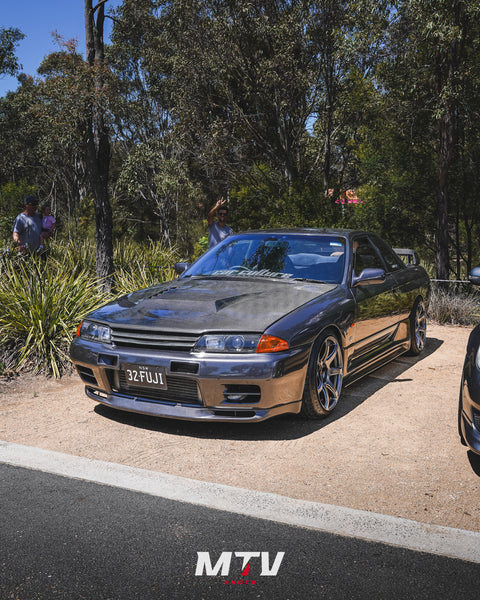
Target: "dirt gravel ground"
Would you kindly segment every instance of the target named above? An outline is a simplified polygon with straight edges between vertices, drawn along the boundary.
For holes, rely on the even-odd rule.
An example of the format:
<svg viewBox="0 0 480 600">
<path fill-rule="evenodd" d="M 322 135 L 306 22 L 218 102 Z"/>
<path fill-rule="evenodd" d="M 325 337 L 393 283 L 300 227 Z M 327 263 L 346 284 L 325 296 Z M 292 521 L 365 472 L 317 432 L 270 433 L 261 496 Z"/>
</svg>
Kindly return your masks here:
<svg viewBox="0 0 480 600">
<path fill-rule="evenodd" d="M 427 523 L 480 531 L 480 457 L 469 452 L 460 444 L 457 432 L 457 409 L 461 369 L 470 328 L 429 324 L 426 351 L 418 358 L 402 357 L 345 390 L 336 412 L 328 420 L 313 422 L 297 417 L 284 417 L 257 424 L 203 424 L 155 418 L 121 412 L 98 405 L 85 396 L 82 383 L 76 375 L 56 380 L 24 375 L 10 382 L 0 382 L 0 440 L 212 482 L 279 494 L 290 497 L 376 512 Z"/>
</svg>

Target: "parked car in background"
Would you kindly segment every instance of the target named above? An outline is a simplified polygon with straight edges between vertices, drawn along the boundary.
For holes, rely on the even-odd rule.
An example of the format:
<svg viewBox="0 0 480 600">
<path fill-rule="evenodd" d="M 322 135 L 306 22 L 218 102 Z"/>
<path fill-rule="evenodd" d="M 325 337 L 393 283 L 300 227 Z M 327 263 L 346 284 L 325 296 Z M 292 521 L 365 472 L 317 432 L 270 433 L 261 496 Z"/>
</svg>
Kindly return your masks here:
<svg viewBox="0 0 480 600">
<path fill-rule="evenodd" d="M 412 249 L 402 248 L 394 248 L 394 250 L 399 257 L 408 265 L 420 265 L 420 260 L 416 251 Z"/>
<path fill-rule="evenodd" d="M 172 418 L 194 420 L 256 422 L 285 413 L 300 413 L 314 419 L 328 416 L 338 404 L 344 387 L 403 353 L 419 354 L 426 344 L 426 313 L 430 295 L 430 281 L 422 266 L 406 266 L 387 243 L 371 232 L 321 229 L 278 229 L 246 232 L 230 236 L 189 265 L 178 264 L 179 279 L 125 295 L 88 315 L 81 323 L 69 352 L 89 397 L 98 402 L 122 410 Z"/>
<path fill-rule="evenodd" d="M 472 331 L 468 339 L 465 359 L 462 374 L 459 398 L 458 419 L 458 427 L 460 438 L 463 444 L 468 446 L 475 453 L 480 454 L 480 325 L 477 325 Z M 469 279 L 473 285 L 480 286 L 480 267 L 476 267 L 470 272 Z"/>
</svg>

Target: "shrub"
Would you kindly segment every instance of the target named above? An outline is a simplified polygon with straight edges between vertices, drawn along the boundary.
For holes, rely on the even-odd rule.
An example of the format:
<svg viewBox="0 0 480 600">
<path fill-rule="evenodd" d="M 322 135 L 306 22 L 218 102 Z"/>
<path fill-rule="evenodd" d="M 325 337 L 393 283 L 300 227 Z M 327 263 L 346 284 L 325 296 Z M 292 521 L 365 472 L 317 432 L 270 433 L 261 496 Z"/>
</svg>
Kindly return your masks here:
<svg viewBox="0 0 480 600">
<path fill-rule="evenodd" d="M 135 290 L 147 288 L 162 282 L 171 280 L 176 276 L 173 267 L 165 266 L 161 266 L 157 267 L 141 263 L 137 261 L 128 268 L 117 269 L 115 273 L 115 294 L 121 295 L 129 293 Z"/>
<path fill-rule="evenodd" d="M 105 302 L 107 297 L 99 295 L 97 280 L 86 270 L 78 269 L 74 272 L 66 270 L 63 263 L 50 257 L 47 262 L 32 256 L 3 262 L 1 267 L 0 288 L 0 302 L 2 309 L 0 316 L 0 360 L 5 368 L 24 369 L 52 375 L 58 377 L 69 367 L 68 350 L 78 324 L 82 317 Z"/>
<path fill-rule="evenodd" d="M 455 293 L 433 288 L 432 292 L 428 314 L 429 318 L 440 324 L 475 325 L 479 322 L 480 318 L 479 295 L 474 293 Z"/>
<path fill-rule="evenodd" d="M 115 273 L 115 293 L 120 295 L 148 287 L 162 282 L 172 280 L 175 276 L 174 265 L 179 259 L 176 249 L 164 248 L 160 243 L 151 241 L 142 245 L 130 240 L 118 242 L 114 249 Z"/>
<path fill-rule="evenodd" d="M 78 243 L 53 240 L 50 244 L 50 251 L 46 261 L 35 257 L 21 257 L 13 250 L 0 254 L 0 304 L 3 308 L 0 317 L 0 373 L 12 370 L 32 370 L 57 377 L 70 368 L 68 349 L 80 320 L 88 313 L 107 302 L 110 298 L 99 291 L 99 282 L 95 275 L 95 246 L 87 241 Z M 123 294 L 169 280 L 175 276 L 173 264 L 179 260 L 175 250 L 165 249 L 159 244 L 153 242 L 143 245 L 128 241 L 115 245 L 116 282 L 115 295 Z"/>
</svg>

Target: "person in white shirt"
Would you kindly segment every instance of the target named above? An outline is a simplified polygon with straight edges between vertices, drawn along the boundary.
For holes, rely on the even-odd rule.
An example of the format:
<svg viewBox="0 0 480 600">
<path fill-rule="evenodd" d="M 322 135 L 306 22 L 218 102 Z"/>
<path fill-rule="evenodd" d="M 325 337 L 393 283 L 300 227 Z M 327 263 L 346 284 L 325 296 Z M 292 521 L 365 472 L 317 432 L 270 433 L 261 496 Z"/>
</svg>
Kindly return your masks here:
<svg viewBox="0 0 480 600">
<path fill-rule="evenodd" d="M 208 220 L 209 234 L 208 238 L 209 244 L 209 249 L 215 246 L 224 239 L 233 233 L 233 230 L 226 224 L 228 216 L 228 208 L 225 206 L 226 200 L 222 197 L 210 211 L 207 220 Z M 215 212 L 217 217 L 216 222 L 214 219 Z"/>
</svg>

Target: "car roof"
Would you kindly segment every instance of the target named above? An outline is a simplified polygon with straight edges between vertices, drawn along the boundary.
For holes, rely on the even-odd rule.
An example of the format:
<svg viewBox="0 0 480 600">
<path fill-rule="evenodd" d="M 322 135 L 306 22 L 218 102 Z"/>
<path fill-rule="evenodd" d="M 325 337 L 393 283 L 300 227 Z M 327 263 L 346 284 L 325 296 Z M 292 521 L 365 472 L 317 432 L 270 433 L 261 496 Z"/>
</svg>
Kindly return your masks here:
<svg viewBox="0 0 480 600">
<path fill-rule="evenodd" d="M 274 228 L 272 229 L 262 229 L 241 231 L 233 235 L 254 234 L 280 235 L 309 234 L 316 235 L 320 234 L 325 235 L 335 235 L 350 238 L 357 235 L 377 235 L 368 231 L 359 230 L 336 228 Z"/>
</svg>

